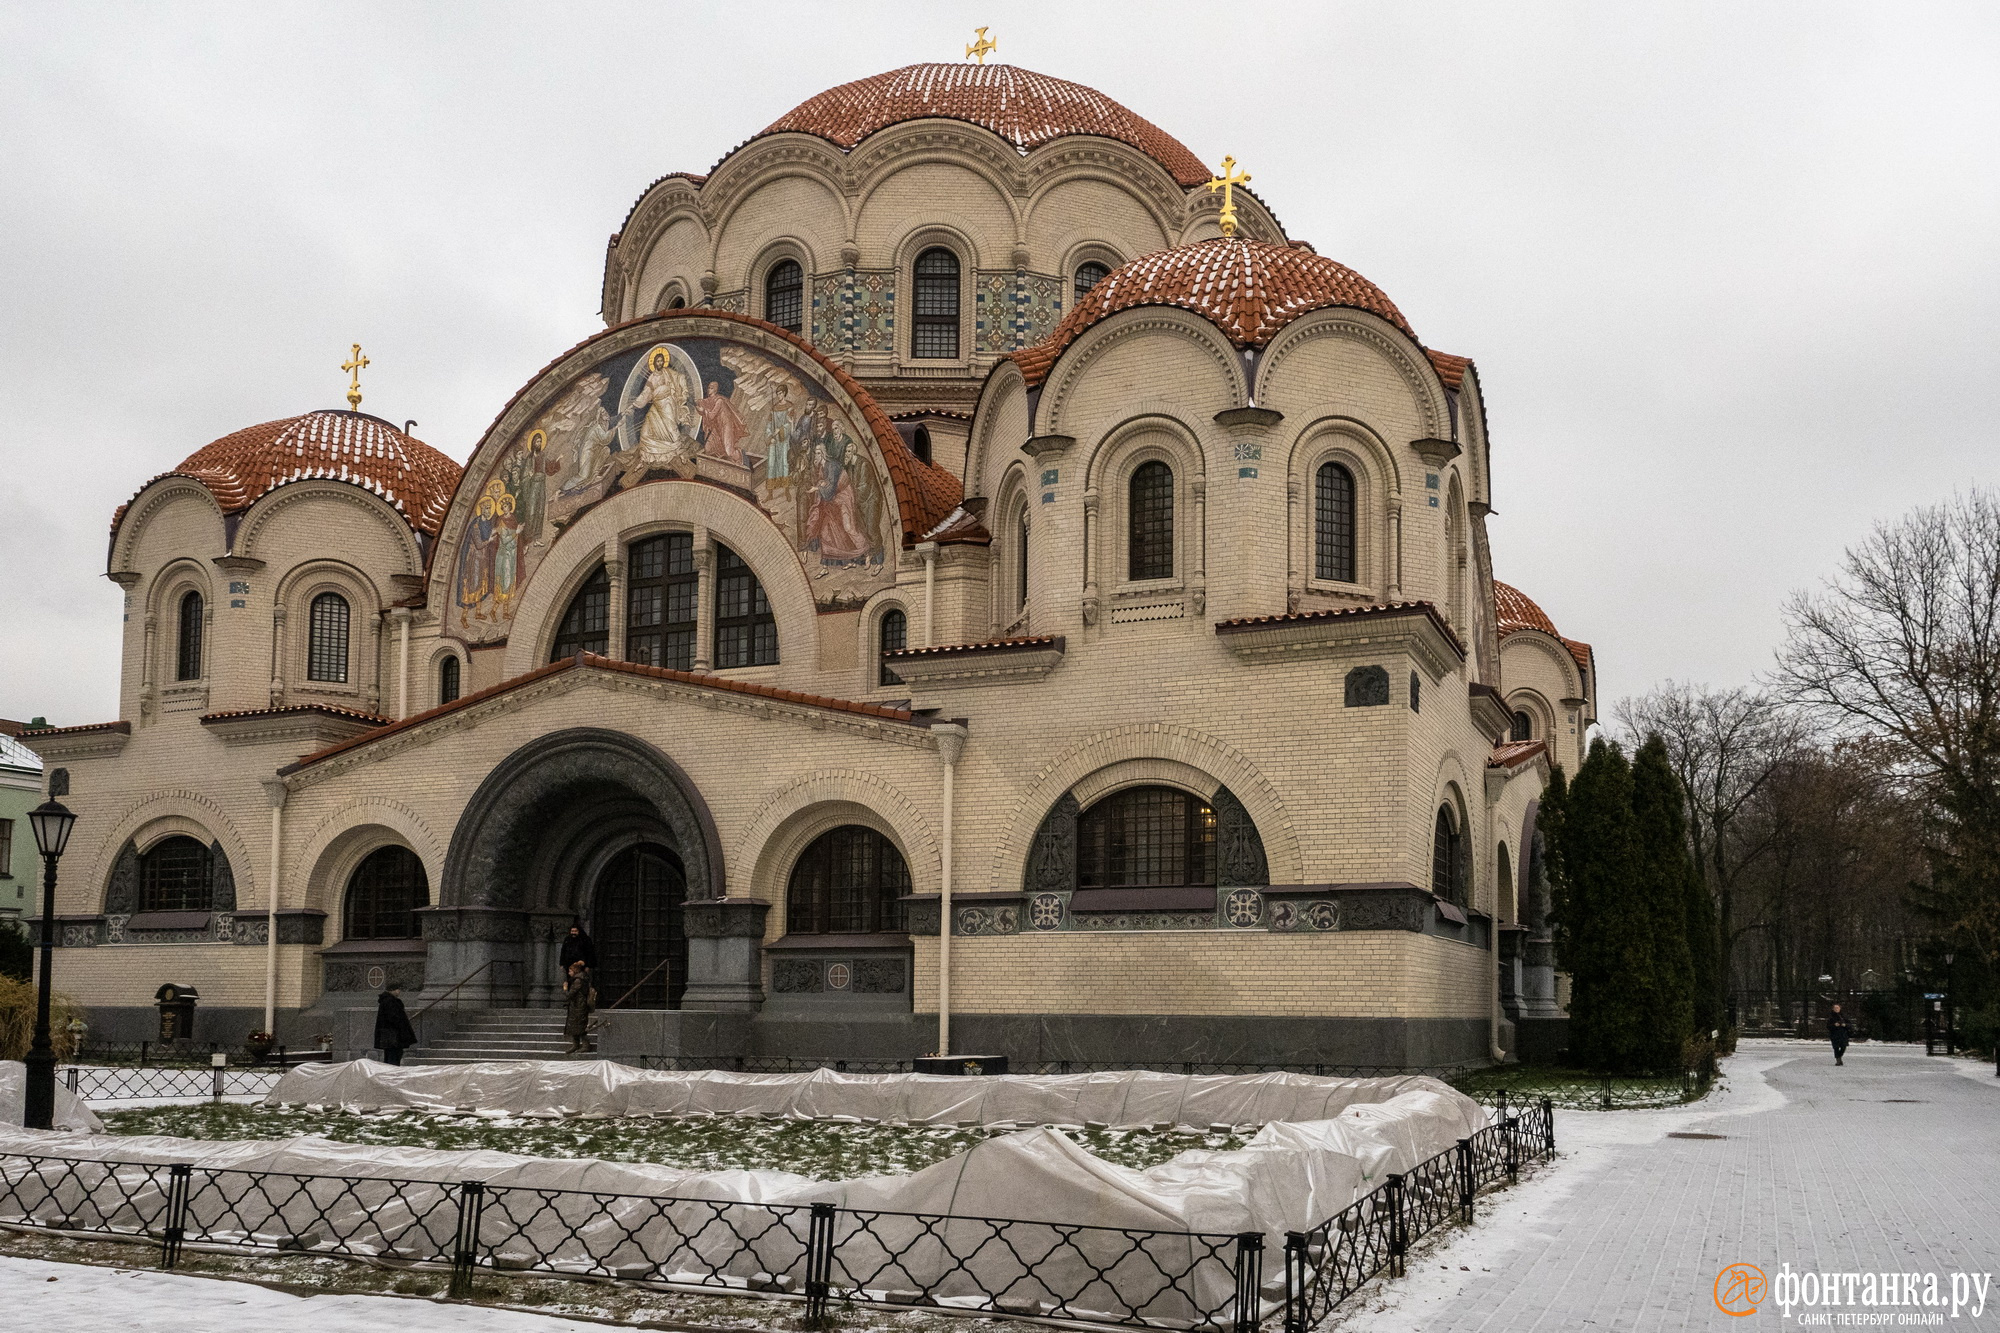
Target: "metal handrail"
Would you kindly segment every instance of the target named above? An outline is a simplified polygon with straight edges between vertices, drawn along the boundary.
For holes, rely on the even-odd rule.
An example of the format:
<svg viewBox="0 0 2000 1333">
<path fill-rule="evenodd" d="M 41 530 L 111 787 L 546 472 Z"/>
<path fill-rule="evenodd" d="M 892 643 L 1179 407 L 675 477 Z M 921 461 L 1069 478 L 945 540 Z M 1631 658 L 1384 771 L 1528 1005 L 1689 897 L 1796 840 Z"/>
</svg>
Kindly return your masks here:
<svg viewBox="0 0 2000 1333">
<path fill-rule="evenodd" d="M 418 1018 L 454 995 L 464 985 L 492 966 L 499 959 L 489 959 L 453 984 L 444 994 L 411 1015 L 412 1019 Z"/>
<path fill-rule="evenodd" d="M 672 960 L 668 958 L 663 960 L 646 974 L 620 997 L 609 1005 L 600 1007 L 599 1012 L 615 1009 L 662 970 L 668 967 Z"/>
</svg>

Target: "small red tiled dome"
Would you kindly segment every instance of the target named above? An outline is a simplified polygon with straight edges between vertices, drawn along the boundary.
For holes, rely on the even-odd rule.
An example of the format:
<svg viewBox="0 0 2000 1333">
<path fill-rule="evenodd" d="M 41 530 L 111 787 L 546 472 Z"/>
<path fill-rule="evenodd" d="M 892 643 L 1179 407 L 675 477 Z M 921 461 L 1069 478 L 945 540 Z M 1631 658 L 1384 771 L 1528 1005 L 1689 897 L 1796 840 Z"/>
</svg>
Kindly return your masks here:
<svg viewBox="0 0 2000 1333">
<path fill-rule="evenodd" d="M 184 475 L 199 481 L 213 494 L 224 513 L 240 512 L 283 484 L 308 479 L 331 479 L 358 485 L 391 503 L 417 531 L 437 535 L 462 472 L 460 466 L 438 451 L 377 418 L 353 411 L 321 410 L 236 431 L 200 449 L 166 475 Z"/>
<path fill-rule="evenodd" d="M 1515 587 L 1495 579 L 1493 583 L 1497 636 L 1503 639 L 1516 632 L 1530 630 L 1542 632 L 1564 644 L 1582 668 L 1591 668 L 1592 650 L 1590 645 L 1569 639 L 1559 633 L 1552 621 L 1534 601 Z"/>
<path fill-rule="evenodd" d="M 1117 312 L 1134 307 L 1166 305 L 1188 309 L 1212 321 L 1239 346 L 1264 346 L 1286 325 L 1312 310 L 1339 305 L 1376 313 L 1414 339 L 1414 333 L 1396 306 L 1377 286 L 1346 266 L 1301 247 L 1273 244 L 1242 238 L 1219 238 L 1152 252 L 1120 267 L 1098 282 L 1067 314 L 1047 341 L 1012 354 L 1031 385 L 1041 381 L 1067 346 L 1091 326 Z"/>
<path fill-rule="evenodd" d="M 832 88 L 800 104 L 756 136 L 787 132 L 808 133 L 850 150 L 869 135 L 896 123 L 929 118 L 956 119 L 985 127 L 1010 142 L 1022 153 L 1066 135 L 1092 135 L 1124 142 L 1156 160 L 1185 188 L 1205 183 L 1211 174 L 1190 150 L 1166 132 L 1095 89 L 1008 65 L 926 63 L 913 65 Z"/>
</svg>

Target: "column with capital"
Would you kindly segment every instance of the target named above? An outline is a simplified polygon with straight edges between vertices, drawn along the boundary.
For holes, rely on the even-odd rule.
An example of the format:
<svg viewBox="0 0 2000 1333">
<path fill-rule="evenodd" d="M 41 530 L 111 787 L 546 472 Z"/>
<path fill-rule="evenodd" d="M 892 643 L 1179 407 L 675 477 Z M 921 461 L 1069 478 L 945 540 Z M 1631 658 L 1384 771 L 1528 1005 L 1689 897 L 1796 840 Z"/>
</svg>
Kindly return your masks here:
<svg viewBox="0 0 2000 1333">
<path fill-rule="evenodd" d="M 278 917 L 280 898 L 283 826 L 283 811 L 289 791 L 283 779 L 274 775 L 260 779 L 271 809 L 270 855 L 266 901 L 267 922 L 266 965 L 263 1031 L 274 1036 L 277 967 Z"/>
</svg>

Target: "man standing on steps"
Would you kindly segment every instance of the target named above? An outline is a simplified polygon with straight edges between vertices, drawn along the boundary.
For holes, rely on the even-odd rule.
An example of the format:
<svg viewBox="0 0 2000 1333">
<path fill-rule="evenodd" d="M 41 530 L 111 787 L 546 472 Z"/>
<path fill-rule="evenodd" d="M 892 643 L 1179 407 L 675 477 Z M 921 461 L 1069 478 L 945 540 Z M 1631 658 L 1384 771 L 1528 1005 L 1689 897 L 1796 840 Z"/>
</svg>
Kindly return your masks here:
<svg viewBox="0 0 2000 1333">
<path fill-rule="evenodd" d="M 580 961 L 594 973 L 599 963 L 594 944 L 590 936 L 583 930 L 580 921 L 573 921 L 562 943 L 559 958 L 559 966 L 566 980 L 573 964 Z"/>
<path fill-rule="evenodd" d="M 1836 1065 L 1844 1065 L 1844 1052 L 1848 1045 L 1851 1035 L 1851 1025 L 1840 1004 L 1836 1003 L 1832 1007 L 1828 1022 L 1830 1039 L 1836 1059 Z"/>
<path fill-rule="evenodd" d="M 378 996 L 378 1010 L 374 1034 L 374 1044 L 382 1050 L 383 1063 L 401 1066 L 404 1049 L 418 1043 L 400 994 L 400 984 L 392 983 Z"/>
</svg>

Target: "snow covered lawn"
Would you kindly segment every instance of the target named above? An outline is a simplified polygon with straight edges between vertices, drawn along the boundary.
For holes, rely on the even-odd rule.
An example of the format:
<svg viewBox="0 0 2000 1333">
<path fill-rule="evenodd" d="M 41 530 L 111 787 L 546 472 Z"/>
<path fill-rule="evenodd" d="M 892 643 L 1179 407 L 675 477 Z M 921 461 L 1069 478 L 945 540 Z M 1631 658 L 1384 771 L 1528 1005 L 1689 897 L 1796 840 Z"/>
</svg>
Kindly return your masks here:
<svg viewBox="0 0 2000 1333">
<path fill-rule="evenodd" d="M 974 1127 L 872 1124 L 735 1117 L 546 1119 L 492 1114 L 461 1115 L 412 1112 L 373 1114 L 224 1104 L 155 1107 L 102 1113 L 108 1133 L 123 1135 L 168 1135 L 206 1140 L 280 1140 L 310 1133 L 354 1144 L 413 1146 L 450 1150 L 489 1149 L 539 1157 L 656 1163 L 694 1170 L 770 1169 L 832 1181 L 866 1175 L 912 1173 L 968 1149 L 1003 1130 Z M 1193 1149 L 1232 1150 L 1244 1145 L 1241 1136 L 1221 1132 L 1075 1129 L 1062 1131 L 1099 1159 L 1141 1170 Z"/>
</svg>

